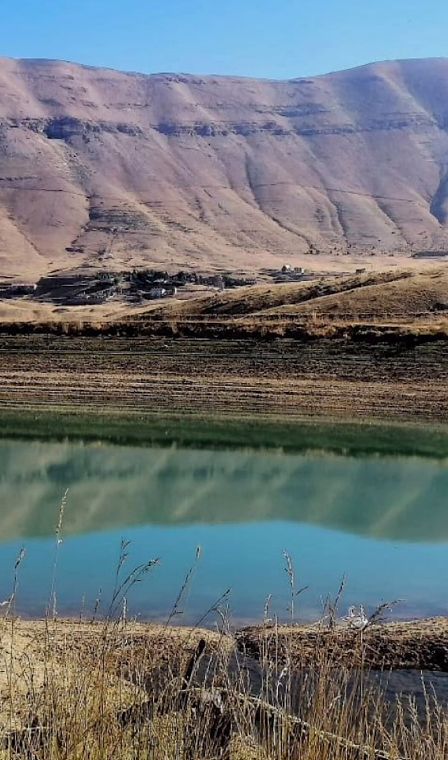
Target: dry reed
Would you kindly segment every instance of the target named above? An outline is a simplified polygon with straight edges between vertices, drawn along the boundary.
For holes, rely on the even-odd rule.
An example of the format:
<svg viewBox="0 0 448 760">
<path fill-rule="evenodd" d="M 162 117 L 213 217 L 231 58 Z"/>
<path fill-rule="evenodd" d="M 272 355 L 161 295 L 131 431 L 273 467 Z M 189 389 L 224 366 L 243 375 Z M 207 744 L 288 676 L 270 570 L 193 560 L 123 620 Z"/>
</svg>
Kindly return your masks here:
<svg viewBox="0 0 448 760">
<path fill-rule="evenodd" d="M 325 619 L 317 627 L 313 653 L 299 649 L 294 634 L 298 598 L 304 589 L 297 589 L 294 567 L 288 553 L 284 554 L 290 593 L 288 636 L 282 635 L 277 620 L 270 620 L 267 601 L 264 621 L 259 628 L 258 651 L 249 650 L 241 637 L 233 630 L 227 607 L 227 591 L 207 612 L 216 618 L 215 631 L 171 626 L 172 620 L 182 614 L 200 555 L 199 549 L 165 626 L 145 626 L 127 619 L 126 598 L 131 589 L 158 565 L 155 559 L 126 572 L 129 544 L 122 542 L 111 603 L 103 620 L 59 621 L 56 613 L 57 564 L 65 503 L 63 499 L 56 538 L 56 554 L 49 608 L 44 621 L 24 624 L 16 616 L 14 610 L 22 552 L 16 562 L 14 587 L 0 627 L 1 663 L 0 719 L 1 725 L 0 758 L 25 758 L 35 760 L 204 760 L 211 758 L 281 760 L 443 760 L 448 753 L 448 714 L 423 681 L 418 696 L 407 701 L 386 691 L 387 673 L 371 673 L 365 666 L 365 629 L 375 618 L 366 619 L 358 630 L 351 630 L 351 653 L 338 647 L 338 605 L 343 589 L 343 583 L 334 602 L 328 602 Z"/>
</svg>

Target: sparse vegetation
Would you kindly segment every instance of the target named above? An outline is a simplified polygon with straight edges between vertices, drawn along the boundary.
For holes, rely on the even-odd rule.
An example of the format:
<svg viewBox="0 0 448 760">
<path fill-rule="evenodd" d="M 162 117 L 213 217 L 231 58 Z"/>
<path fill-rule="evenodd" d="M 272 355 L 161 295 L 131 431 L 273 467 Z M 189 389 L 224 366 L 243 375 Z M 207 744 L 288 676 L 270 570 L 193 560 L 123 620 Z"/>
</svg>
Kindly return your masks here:
<svg viewBox="0 0 448 760">
<path fill-rule="evenodd" d="M 229 275 L 205 276 L 181 271 L 175 274 L 154 270 L 137 270 L 119 273 L 104 272 L 99 275 L 63 275 L 42 279 L 31 297 L 3 300 L 0 311 L 1 329 L 6 332 L 81 332 L 74 324 L 82 321 L 84 333 L 116 334 L 119 330 L 128 335 L 164 335 L 175 334 L 201 337 L 311 337 L 334 336 L 368 333 L 381 337 L 396 334 L 425 335 L 446 334 L 448 287 L 448 272 L 444 269 L 430 269 L 425 273 L 398 271 L 323 278 L 307 282 L 246 286 L 244 278 Z M 193 289 L 189 297 L 166 297 L 145 306 L 144 301 L 164 292 L 166 296 L 175 296 L 175 290 L 186 286 Z M 211 287 L 217 280 L 226 287 L 210 295 L 200 295 L 194 288 Z M 176 324 L 176 332 L 170 331 L 170 324 Z"/>
<path fill-rule="evenodd" d="M 420 678 L 417 671 L 407 683 L 411 696 L 400 695 L 402 684 L 387 667 L 387 628 L 377 624 L 384 606 L 357 628 L 354 615 L 344 627 L 339 628 L 338 601 L 326 603 L 327 615 L 315 627 L 304 629 L 294 624 L 299 599 L 292 562 L 285 553 L 291 596 L 291 625 L 282 627 L 270 620 L 268 599 L 263 625 L 236 633 L 230 626 L 227 591 L 200 620 L 213 624 L 214 631 L 197 628 L 173 628 L 170 622 L 181 615 L 199 554 L 194 562 L 165 625 L 146 626 L 127 619 L 127 597 L 133 585 L 155 568 L 155 560 L 127 572 L 128 544 L 123 541 L 112 600 L 103 622 L 96 619 L 101 610 L 99 603 L 89 619 L 59 621 L 56 614 L 56 584 L 52 585 L 46 620 L 25 623 L 13 616 L 22 554 L 16 562 L 14 588 L 0 627 L 1 666 L 0 675 L 0 757 L 40 760 L 132 760 L 204 760 L 218 758 L 245 760 L 327 760 L 331 758 L 349 760 L 443 760 L 448 746 L 448 712 L 431 689 L 430 676 Z M 395 632 L 391 650 L 399 658 L 399 638 Z"/>
<path fill-rule="evenodd" d="M 227 519 L 256 523 L 259 511 L 243 512 L 247 474 L 261 483 L 263 519 L 296 519 L 340 531 L 351 522 L 348 480 L 362 484 L 353 494 L 356 534 L 426 541 L 417 515 L 424 501 L 428 533 L 444 540 L 436 510 L 443 514 L 444 460 L 448 455 L 448 238 L 445 151 L 448 62 L 439 60 L 385 63 L 317 78 L 284 81 L 168 74 L 146 76 L 59 62 L 2 60 L 0 252 L 0 425 L 3 435 L 161 443 L 165 446 L 272 446 L 278 449 L 255 464 L 238 450 L 226 465 L 188 456 L 191 479 L 205 506 L 192 503 L 185 466 L 165 449 L 154 459 L 116 449 L 105 471 L 95 444 L 67 457 L 58 443 L 49 454 L 30 452 L 28 474 L 21 442 L 5 446 L 4 459 L 13 461 L 23 509 L 5 510 L 3 540 L 15 540 L 33 522 L 29 535 L 41 539 L 53 530 L 44 481 L 82 483 L 78 504 L 87 504 L 89 523 L 77 508 L 73 531 L 121 526 L 123 495 L 144 507 L 126 518 L 134 527 L 145 522 L 150 509 L 153 539 L 159 526 L 202 524 L 210 503 L 222 522 L 220 504 L 229 503 L 223 483 L 237 483 L 239 492 Z M 160 569 L 157 557 L 129 568 L 130 545 L 123 539 L 109 599 L 84 600 L 78 620 L 58 619 L 58 573 L 63 544 L 67 490 L 58 513 L 48 593 L 40 621 L 19 619 L 23 548 L 12 569 L 12 588 L 0 605 L 0 760 L 445 760 L 448 756 L 448 619 L 384 624 L 384 615 L 398 603 L 383 604 L 371 615 L 361 605 L 340 613 L 344 586 L 322 604 L 322 619 L 310 627 L 299 625 L 301 596 L 291 556 L 283 552 L 289 623 L 273 615 L 269 597 L 259 624 L 237 629 L 231 617 L 231 592 L 224 591 L 192 628 L 181 627 L 201 552 L 199 548 L 165 622 L 150 626 L 128 615 L 134 588 Z M 360 466 L 334 481 L 340 510 L 327 500 L 329 475 L 339 469 L 320 457 L 283 469 L 278 454 L 321 447 L 337 453 L 414 454 L 436 458 L 421 476 L 415 461 L 403 470 L 406 487 L 385 511 L 377 479 L 400 485 L 397 463 L 371 472 Z M 311 472 L 326 486 L 325 498 L 313 495 L 321 514 L 296 510 L 298 488 L 313 492 Z M 96 505 L 84 496 L 91 483 L 102 484 Z M 91 534 L 97 563 L 105 562 L 104 545 Z M 182 498 L 172 497 L 167 486 L 178 477 Z M 225 561 L 237 568 L 227 537 Z M 416 498 L 414 477 L 427 480 Z M 270 496 L 284 491 L 285 505 Z M 269 551 L 275 529 L 269 524 Z"/>
<path fill-rule="evenodd" d="M 119 409 L 128 414 L 153 414 L 249 417 L 303 418 L 312 417 L 369 421 L 377 419 L 444 422 L 447 418 L 448 341 L 443 334 L 424 331 L 419 336 L 401 329 L 378 331 L 372 328 L 340 329 L 339 334 L 320 338 L 301 333 L 301 337 L 277 339 L 271 335 L 261 340 L 256 333 L 242 337 L 223 337 L 219 327 L 211 324 L 209 336 L 213 340 L 203 340 L 200 333 L 192 338 L 182 337 L 181 325 L 173 320 L 161 337 L 134 334 L 135 325 L 117 325 L 113 332 L 96 332 L 92 325 L 66 326 L 62 335 L 47 332 L 0 336 L 0 348 L 2 356 L 0 398 L 4 411 L 27 407 L 84 413 L 96 409 L 102 412 Z M 171 338 L 173 331 L 181 334 Z"/>
<path fill-rule="evenodd" d="M 446 104 L 447 61 L 396 62 L 333 74 L 318 82 L 314 79 L 298 80 L 291 92 L 287 83 L 170 74 L 147 77 L 107 71 L 104 91 L 96 87 L 97 72 L 71 64 L 47 61 L 43 80 L 41 64 L 2 60 L 2 151 L 6 161 L 3 180 L 14 206 L 1 208 L 2 244 L 1 272 L 46 274 L 52 267 L 98 266 L 112 254 L 117 266 L 157 266 L 172 255 L 180 267 L 196 266 L 206 270 L 210 265 L 248 271 L 305 265 L 335 271 L 342 261 L 352 267 L 424 265 L 426 261 L 445 261 L 448 243 L 444 205 L 445 189 L 438 181 L 444 174 L 444 126 L 440 116 Z M 59 150 L 69 150 L 72 183 L 60 187 Z M 32 197 L 40 212 L 29 220 L 23 244 L 17 245 L 25 230 L 23 223 Z M 364 97 L 374 80 L 377 84 L 374 113 Z M 235 154 L 245 171 L 234 177 Z M 414 102 L 412 113 L 403 110 L 403 103 Z M 418 218 L 410 210 L 414 205 L 423 211 Z M 73 97 L 78 92 L 91 93 L 85 98 Z M 107 92 L 116 92 L 116 101 L 111 102 Z M 25 147 L 17 154 L 17 138 Z M 40 112 L 30 107 L 38 99 Z"/>
<path fill-rule="evenodd" d="M 4 323 L 0 343 L 2 354 L 2 426 L 18 435 L 35 433 L 40 424 L 47 435 L 61 426 L 54 415 L 65 411 L 65 431 L 85 435 L 85 418 L 94 411 L 114 441 L 123 435 L 119 417 L 107 419 L 105 409 L 134 420 L 133 440 L 166 440 L 166 414 L 176 415 L 180 425 L 194 412 L 194 434 L 184 426 L 184 440 L 197 444 L 214 438 L 226 445 L 230 436 L 252 443 L 266 417 L 279 417 L 279 429 L 273 435 L 273 444 L 294 447 L 294 435 L 282 419 L 302 416 L 417 419 L 447 421 L 448 324 L 430 304 L 440 303 L 446 275 L 434 276 L 433 291 L 426 280 L 411 276 L 380 281 L 362 275 L 317 292 L 307 284 L 256 287 L 117 316 L 113 310 L 101 320 L 75 308 L 56 321 Z M 43 623 L 22 623 L 14 617 L 12 604 L 1 627 L 4 667 L 1 701 L 3 757 L 39 760 L 160 760 L 234 760 L 443 760 L 448 748 L 448 714 L 423 680 L 410 700 L 398 695 L 390 669 L 398 664 L 386 657 L 384 629 L 341 630 L 324 624 L 306 634 L 294 624 L 284 629 L 268 619 L 257 629 L 235 633 L 224 602 L 209 611 L 216 621 L 216 631 L 142 626 L 127 619 L 126 594 L 118 594 L 112 613 L 103 620 L 58 621 L 53 602 Z M 435 427 L 410 436 L 408 447 L 446 457 L 446 432 Z M 371 426 L 363 439 L 363 447 L 395 447 L 390 433 Z M 332 431 L 334 450 L 352 446 L 349 427 Z M 418 668 L 433 661 L 411 661 L 392 637 L 397 662 Z M 387 286 L 395 317 L 378 317 L 384 305 L 379 296 Z M 297 604 L 293 570 L 290 565 L 291 609 Z M 220 424 L 220 417 L 239 417 L 231 431 Z M 309 424 L 307 440 L 316 442 L 316 433 Z M 176 603 L 172 619 L 177 620 L 181 605 Z"/>
</svg>

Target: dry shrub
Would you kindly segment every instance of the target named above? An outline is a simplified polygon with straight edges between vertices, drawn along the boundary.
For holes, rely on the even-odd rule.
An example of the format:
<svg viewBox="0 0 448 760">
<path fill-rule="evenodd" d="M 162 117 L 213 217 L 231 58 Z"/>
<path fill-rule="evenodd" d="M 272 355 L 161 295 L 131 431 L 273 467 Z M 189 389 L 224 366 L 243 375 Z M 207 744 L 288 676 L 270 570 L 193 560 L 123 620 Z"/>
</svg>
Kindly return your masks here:
<svg viewBox="0 0 448 760">
<path fill-rule="evenodd" d="M 122 620 L 97 623 L 47 620 L 40 623 L 22 623 L 16 620 L 2 622 L 3 672 L 8 674 L 1 693 L 3 757 L 14 758 L 96 760 L 100 758 L 201 760 L 218 757 L 283 760 L 376 759 L 442 760 L 448 753 L 448 715 L 427 689 L 418 701 L 388 700 L 386 692 L 371 672 L 351 663 L 363 663 L 365 642 L 362 632 L 353 632 L 351 657 L 338 644 L 338 631 L 317 633 L 313 648 L 297 646 L 292 625 L 286 634 L 274 624 L 261 625 L 258 652 L 245 648 L 244 637 L 234 635 L 224 618 L 217 633 L 181 628 L 149 627 Z"/>
<path fill-rule="evenodd" d="M 392 674 L 370 670 L 367 626 L 376 623 L 386 604 L 360 626 L 340 629 L 337 610 L 343 583 L 334 602 L 327 603 L 327 614 L 305 640 L 295 622 L 297 599 L 294 568 L 288 555 L 284 553 L 290 588 L 290 625 L 281 627 L 269 618 L 267 605 L 264 624 L 235 633 L 227 613 L 227 593 L 208 612 L 217 615 L 216 631 L 171 626 L 171 621 L 182 612 L 200 554 L 199 549 L 165 626 L 147 626 L 126 620 L 126 594 L 158 563 L 154 560 L 121 575 L 128 553 L 128 543 L 123 541 L 111 605 L 104 621 L 59 621 L 55 615 L 55 581 L 65 502 L 65 495 L 60 510 L 49 610 L 44 621 L 22 622 L 13 615 L 21 553 L 16 564 L 13 592 L 0 627 L 0 758 L 36 760 L 211 760 L 215 758 L 230 760 L 401 760 L 444 760 L 448 755 L 448 714 L 424 683 L 417 696 L 406 701 L 387 686 Z"/>
</svg>

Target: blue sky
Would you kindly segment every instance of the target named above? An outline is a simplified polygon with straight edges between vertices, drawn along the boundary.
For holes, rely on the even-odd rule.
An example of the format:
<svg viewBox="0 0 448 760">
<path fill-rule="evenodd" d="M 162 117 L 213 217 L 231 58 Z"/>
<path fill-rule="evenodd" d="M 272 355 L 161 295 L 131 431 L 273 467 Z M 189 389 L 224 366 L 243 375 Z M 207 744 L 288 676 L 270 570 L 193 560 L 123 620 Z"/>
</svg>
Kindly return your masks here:
<svg viewBox="0 0 448 760">
<path fill-rule="evenodd" d="M 448 2 L 443 0 L 62 0 L 0 0 L 0 55 L 30 58 L 54 58 L 148 73 L 166 71 L 199 73 L 236 74 L 255 77 L 288 78 L 324 73 L 377 60 L 400 58 L 448 56 Z"/>
</svg>

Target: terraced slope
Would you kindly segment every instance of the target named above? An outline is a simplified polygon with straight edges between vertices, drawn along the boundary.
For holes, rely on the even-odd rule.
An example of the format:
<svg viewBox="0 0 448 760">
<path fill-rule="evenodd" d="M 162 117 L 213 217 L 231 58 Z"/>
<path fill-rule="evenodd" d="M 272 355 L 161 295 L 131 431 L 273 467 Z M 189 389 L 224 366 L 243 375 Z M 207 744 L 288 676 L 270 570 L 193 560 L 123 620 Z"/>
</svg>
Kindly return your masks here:
<svg viewBox="0 0 448 760">
<path fill-rule="evenodd" d="M 58 267 L 75 267 L 87 262 L 96 268 L 118 268 L 148 265 L 253 271 L 287 262 L 322 269 L 345 270 L 364 260 L 375 265 L 427 251 L 444 253 L 448 245 L 448 134 L 448 60 L 429 60 L 377 64 L 322 77 L 279 82 L 219 77 L 127 74 L 50 61 L 16 61 L 0 58 L 0 274 L 31 279 Z"/>
<path fill-rule="evenodd" d="M 398 341 L 394 343 L 380 340 L 374 345 L 368 340 L 325 339 L 309 341 L 287 340 L 264 342 L 257 340 L 216 340 L 91 337 L 26 336 L 0 337 L 0 403 L 3 412 L 30 409 L 89 412 L 115 410 L 127 415 L 162 414 L 193 414 L 258 418 L 273 416 L 287 419 L 317 417 L 370 420 L 448 421 L 448 340 Z"/>
<path fill-rule="evenodd" d="M 430 269 L 426 274 L 403 272 L 330 279 L 320 282 L 244 288 L 183 302 L 173 300 L 160 306 L 122 310 L 122 305 L 94 307 L 92 315 L 75 307 L 61 312 L 55 307 L 40 324 L 3 323 L 0 338 L 0 403 L 3 410 L 97 411 L 116 410 L 139 419 L 146 414 L 230 416 L 297 418 L 390 419 L 446 422 L 448 418 L 448 322 L 447 318 L 448 272 Z M 348 308 L 352 322 L 346 322 Z"/>
</svg>

